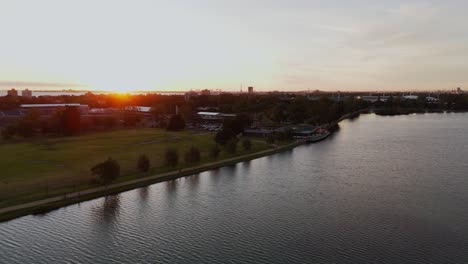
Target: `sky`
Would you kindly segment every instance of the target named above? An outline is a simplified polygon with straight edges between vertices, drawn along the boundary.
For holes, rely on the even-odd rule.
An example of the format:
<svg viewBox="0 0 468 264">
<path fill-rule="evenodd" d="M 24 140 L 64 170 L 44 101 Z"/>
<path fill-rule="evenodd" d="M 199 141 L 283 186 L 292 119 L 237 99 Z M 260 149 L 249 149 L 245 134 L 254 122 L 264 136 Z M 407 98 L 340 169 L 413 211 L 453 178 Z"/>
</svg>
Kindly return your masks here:
<svg viewBox="0 0 468 264">
<path fill-rule="evenodd" d="M 328 90 L 332 91 L 445 90 L 468 86 L 468 1 L 454 0 L 395 1 L 363 0 L 329 0 L 325 1 L 301 0 L 84 0 L 77 1 L 64 0 L 0 0 L 0 89 L 79 89 L 121 91 L 144 90 L 175 90 L 206 89 L 239 90 L 241 86 L 254 86 L 256 90 Z"/>
</svg>

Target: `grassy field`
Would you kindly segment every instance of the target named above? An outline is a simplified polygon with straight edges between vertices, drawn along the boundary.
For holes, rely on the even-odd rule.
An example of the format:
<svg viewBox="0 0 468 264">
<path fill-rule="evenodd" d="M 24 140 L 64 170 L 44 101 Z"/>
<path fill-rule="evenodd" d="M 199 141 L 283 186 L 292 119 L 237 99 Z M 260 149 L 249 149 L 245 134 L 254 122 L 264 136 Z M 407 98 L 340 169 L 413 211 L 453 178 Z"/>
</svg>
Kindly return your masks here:
<svg viewBox="0 0 468 264">
<path fill-rule="evenodd" d="M 198 164 L 214 161 L 209 155 L 209 149 L 214 143 L 212 134 L 189 132 L 168 132 L 164 130 L 152 129 L 134 129 L 84 135 L 79 137 L 61 138 L 50 138 L 32 139 L 25 142 L 9 143 L 0 143 L 0 208 L 63 194 L 97 186 L 92 182 L 95 178 L 89 170 L 92 166 L 111 157 L 117 160 L 121 167 L 121 175 L 117 182 L 174 170 L 164 165 L 164 153 L 167 148 L 174 148 L 178 150 L 180 163 L 179 168 L 193 166 L 197 164 L 184 164 L 183 159 L 185 151 L 192 146 L 198 147 L 201 151 L 202 160 Z M 267 149 L 271 147 L 262 141 L 254 140 L 250 151 L 244 151 L 239 143 L 237 154 L 230 154 L 222 151 L 218 160 Z M 149 173 L 142 174 L 136 171 L 136 162 L 139 154 L 145 154 L 149 157 L 152 167 Z"/>
</svg>

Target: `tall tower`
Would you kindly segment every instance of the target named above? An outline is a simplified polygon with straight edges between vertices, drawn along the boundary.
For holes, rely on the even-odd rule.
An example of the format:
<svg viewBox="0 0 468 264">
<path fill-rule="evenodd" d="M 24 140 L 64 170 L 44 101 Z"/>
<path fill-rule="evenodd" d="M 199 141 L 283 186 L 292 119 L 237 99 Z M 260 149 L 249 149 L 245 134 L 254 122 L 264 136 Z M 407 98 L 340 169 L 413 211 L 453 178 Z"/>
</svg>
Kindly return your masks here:
<svg viewBox="0 0 468 264">
<path fill-rule="evenodd" d="M 249 94 L 253 94 L 254 91 L 253 86 L 249 86 L 248 88 L 248 92 Z"/>
</svg>

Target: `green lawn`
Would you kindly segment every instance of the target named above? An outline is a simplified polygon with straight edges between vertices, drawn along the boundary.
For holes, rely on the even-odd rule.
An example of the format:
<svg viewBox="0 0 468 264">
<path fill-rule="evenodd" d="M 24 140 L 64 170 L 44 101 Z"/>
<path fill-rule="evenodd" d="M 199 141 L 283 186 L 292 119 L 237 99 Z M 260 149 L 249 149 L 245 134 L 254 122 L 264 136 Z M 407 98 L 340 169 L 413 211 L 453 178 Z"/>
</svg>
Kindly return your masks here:
<svg viewBox="0 0 468 264">
<path fill-rule="evenodd" d="M 185 151 L 192 146 L 196 146 L 201 150 L 202 160 L 199 164 L 215 160 L 209 158 L 209 149 L 214 143 L 212 134 L 199 134 L 187 131 L 183 132 L 169 132 L 157 129 L 133 129 L 91 134 L 78 137 L 33 139 L 19 143 L 0 143 L 0 208 L 12 205 L 84 189 L 96 186 L 93 182 L 94 177 L 89 170 L 92 166 L 111 157 L 117 160 L 121 167 L 121 177 L 116 181 L 122 181 L 173 170 L 173 168 L 164 167 L 164 152 L 169 147 L 177 149 L 179 153 L 180 167 L 194 166 L 196 164 L 184 164 L 183 159 Z M 223 151 L 217 160 L 267 149 L 271 147 L 262 141 L 252 141 L 252 149 L 248 151 L 243 150 L 241 144 L 238 145 L 238 150 L 236 154 L 229 154 Z M 150 173 L 142 174 L 136 171 L 136 162 L 139 154 L 145 154 L 149 157 L 152 167 Z"/>
</svg>

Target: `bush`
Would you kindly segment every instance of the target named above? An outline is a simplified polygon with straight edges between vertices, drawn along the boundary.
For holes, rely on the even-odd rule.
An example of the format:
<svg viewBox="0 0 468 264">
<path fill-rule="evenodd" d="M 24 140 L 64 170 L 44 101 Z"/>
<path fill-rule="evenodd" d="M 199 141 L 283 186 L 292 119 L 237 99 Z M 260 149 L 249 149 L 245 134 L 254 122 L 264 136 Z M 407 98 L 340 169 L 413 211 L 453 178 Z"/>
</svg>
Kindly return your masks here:
<svg viewBox="0 0 468 264">
<path fill-rule="evenodd" d="M 252 144 L 250 139 L 244 139 L 242 143 L 244 149 L 248 151 L 251 150 Z"/>
<path fill-rule="evenodd" d="M 106 184 L 110 183 L 117 178 L 120 174 L 120 167 L 117 161 L 112 159 L 113 158 L 110 158 L 106 161 L 98 164 L 91 168 L 93 175 L 98 175 L 98 176 L 104 184 Z"/>
<path fill-rule="evenodd" d="M 137 169 L 141 172 L 146 172 L 148 171 L 150 167 L 150 163 L 149 158 L 145 155 L 143 154 L 139 156 L 137 163 Z"/>
<path fill-rule="evenodd" d="M 185 122 L 181 115 L 172 115 L 167 126 L 167 130 L 171 131 L 175 131 L 184 129 L 185 127 Z"/>
<path fill-rule="evenodd" d="M 210 155 L 211 157 L 216 159 L 217 158 L 219 157 L 221 150 L 218 146 L 217 144 L 216 144 L 212 146 L 210 150 Z"/>
<path fill-rule="evenodd" d="M 185 162 L 188 163 L 195 163 L 200 161 L 201 157 L 200 152 L 198 148 L 192 146 L 185 154 Z"/>
<path fill-rule="evenodd" d="M 223 145 L 227 144 L 228 141 L 235 137 L 234 131 L 223 128 L 222 130 L 218 131 L 215 137 L 215 142 L 219 144 Z"/>
<path fill-rule="evenodd" d="M 230 140 L 229 140 L 226 145 L 226 150 L 230 153 L 232 154 L 236 152 L 237 148 L 237 140 L 238 139 L 234 138 Z"/>
<path fill-rule="evenodd" d="M 178 165 L 179 157 L 177 150 L 173 149 L 167 149 L 165 153 L 165 164 L 170 167 L 174 167 Z"/>
</svg>

